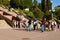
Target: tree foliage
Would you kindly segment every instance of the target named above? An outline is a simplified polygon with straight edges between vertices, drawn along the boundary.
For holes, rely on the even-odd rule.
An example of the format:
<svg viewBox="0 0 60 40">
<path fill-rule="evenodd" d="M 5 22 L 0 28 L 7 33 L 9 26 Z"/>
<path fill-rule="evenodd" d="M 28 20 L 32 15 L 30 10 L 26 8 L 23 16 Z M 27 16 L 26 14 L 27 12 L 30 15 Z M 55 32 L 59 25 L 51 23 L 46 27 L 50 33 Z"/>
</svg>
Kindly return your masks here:
<svg viewBox="0 0 60 40">
<path fill-rule="evenodd" d="M 32 2 L 32 0 L 24 0 L 24 7 L 29 8 L 33 5 Z"/>
<path fill-rule="evenodd" d="M 16 8 L 18 8 L 20 4 L 19 5 L 20 1 L 21 0 L 16 1 L 18 0 L 11 0 L 10 3 L 11 7 Z"/>
<path fill-rule="evenodd" d="M 9 0 L 0 0 L 0 4 L 4 5 L 5 6 L 9 6 Z"/>
<path fill-rule="evenodd" d="M 46 11 L 46 0 L 41 0 L 41 4 L 42 10 L 45 14 Z"/>
<path fill-rule="evenodd" d="M 19 7 L 20 9 L 29 8 L 33 5 L 32 2 L 32 0 L 17 0 L 19 1 L 15 0 L 11 0 L 10 3 L 10 5 L 13 7 L 17 7 L 15 8 Z"/>
<path fill-rule="evenodd" d="M 34 7 L 34 14 L 36 18 L 41 19 L 43 18 L 44 14 L 37 6 L 35 9 Z"/>
<path fill-rule="evenodd" d="M 55 12 L 55 14 L 57 17 L 55 18 L 60 19 L 60 8 L 57 8 Z"/>
<path fill-rule="evenodd" d="M 52 17 L 51 18 L 51 13 L 47 10 L 45 14 L 44 13 L 44 18 L 46 18 L 46 20 L 50 20 Z"/>
<path fill-rule="evenodd" d="M 37 7 L 37 0 L 34 0 L 34 7 Z"/>
<path fill-rule="evenodd" d="M 2 4 L 2 0 L 0 0 L 0 4 Z"/>
<path fill-rule="evenodd" d="M 48 12 L 50 10 L 52 10 L 52 4 L 50 0 L 46 0 L 46 4 Z"/>
<path fill-rule="evenodd" d="M 42 10 L 41 5 L 41 3 L 38 3 L 38 7 L 41 11 Z"/>
</svg>

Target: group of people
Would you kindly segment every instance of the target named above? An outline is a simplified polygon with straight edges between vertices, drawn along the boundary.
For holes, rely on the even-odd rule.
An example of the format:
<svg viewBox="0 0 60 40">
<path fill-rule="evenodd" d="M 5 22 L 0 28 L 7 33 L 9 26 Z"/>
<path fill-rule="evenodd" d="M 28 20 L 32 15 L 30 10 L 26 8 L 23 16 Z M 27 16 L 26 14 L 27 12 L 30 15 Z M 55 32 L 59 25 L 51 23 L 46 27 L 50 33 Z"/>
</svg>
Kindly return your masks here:
<svg viewBox="0 0 60 40">
<path fill-rule="evenodd" d="M 29 31 L 30 31 L 34 30 L 39 29 L 43 32 L 47 29 L 50 31 L 51 29 L 52 31 L 56 29 L 54 28 L 57 28 L 57 24 L 55 20 L 53 19 L 48 21 L 48 24 L 46 26 L 46 19 L 42 19 L 42 21 L 36 20 L 38 19 L 33 19 L 29 18 L 28 21 L 24 19 L 26 18 L 22 15 L 20 15 L 16 16 L 16 19 L 14 20 L 14 24 L 13 27 L 15 28 L 19 28 L 20 30 L 20 27 L 27 29 Z"/>
<path fill-rule="evenodd" d="M 13 28 L 20 28 L 21 21 L 22 23 L 24 20 L 24 16 L 22 15 L 17 15 L 17 16 L 12 18 L 13 22 Z"/>
<path fill-rule="evenodd" d="M 51 30 L 56 30 L 54 29 L 59 27 L 58 26 L 55 20 L 54 19 L 50 20 L 49 21 L 49 31 L 51 27 Z"/>
</svg>

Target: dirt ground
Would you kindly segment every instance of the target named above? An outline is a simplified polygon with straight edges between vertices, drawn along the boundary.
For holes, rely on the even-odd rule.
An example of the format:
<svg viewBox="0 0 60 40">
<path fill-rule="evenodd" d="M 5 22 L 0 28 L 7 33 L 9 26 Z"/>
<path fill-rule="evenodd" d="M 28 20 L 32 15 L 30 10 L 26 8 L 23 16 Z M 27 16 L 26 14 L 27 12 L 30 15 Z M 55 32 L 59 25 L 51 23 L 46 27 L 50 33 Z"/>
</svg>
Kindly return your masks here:
<svg viewBox="0 0 60 40">
<path fill-rule="evenodd" d="M 39 30 L 33 31 L 29 31 L 31 32 L 24 30 L 18 30 L 8 29 L 4 29 L 2 30 L 1 28 L 0 33 L 0 40 L 60 40 L 60 29 L 56 31 L 48 31 L 42 32 Z"/>
</svg>

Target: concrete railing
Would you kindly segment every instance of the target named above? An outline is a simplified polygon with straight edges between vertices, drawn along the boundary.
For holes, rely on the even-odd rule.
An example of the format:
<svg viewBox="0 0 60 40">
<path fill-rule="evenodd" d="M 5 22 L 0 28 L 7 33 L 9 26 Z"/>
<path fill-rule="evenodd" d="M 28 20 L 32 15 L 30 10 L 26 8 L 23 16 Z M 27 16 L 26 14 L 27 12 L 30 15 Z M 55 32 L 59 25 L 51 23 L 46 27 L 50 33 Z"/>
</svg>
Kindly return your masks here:
<svg viewBox="0 0 60 40">
<path fill-rule="evenodd" d="M 12 28 L 13 26 L 13 21 L 8 19 L 9 18 L 7 18 L 0 14 L 0 17 L 6 21 Z"/>
</svg>

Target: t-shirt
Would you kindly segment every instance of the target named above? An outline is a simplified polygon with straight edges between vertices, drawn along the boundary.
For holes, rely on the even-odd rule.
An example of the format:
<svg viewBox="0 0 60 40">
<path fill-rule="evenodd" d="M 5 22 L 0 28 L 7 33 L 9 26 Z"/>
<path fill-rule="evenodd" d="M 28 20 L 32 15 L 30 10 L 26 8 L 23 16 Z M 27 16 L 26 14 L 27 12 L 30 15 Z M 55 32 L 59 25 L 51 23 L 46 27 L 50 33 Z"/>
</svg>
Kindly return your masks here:
<svg viewBox="0 0 60 40">
<path fill-rule="evenodd" d="M 42 21 L 42 25 L 44 25 L 45 24 L 43 19 Z"/>
<path fill-rule="evenodd" d="M 38 21 L 35 21 L 34 24 L 36 27 L 38 23 Z"/>
<path fill-rule="evenodd" d="M 52 22 L 52 25 L 54 25 L 54 22 Z"/>
</svg>

